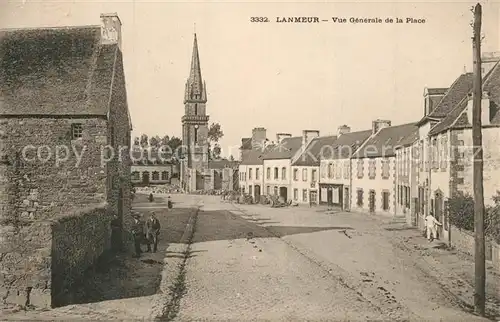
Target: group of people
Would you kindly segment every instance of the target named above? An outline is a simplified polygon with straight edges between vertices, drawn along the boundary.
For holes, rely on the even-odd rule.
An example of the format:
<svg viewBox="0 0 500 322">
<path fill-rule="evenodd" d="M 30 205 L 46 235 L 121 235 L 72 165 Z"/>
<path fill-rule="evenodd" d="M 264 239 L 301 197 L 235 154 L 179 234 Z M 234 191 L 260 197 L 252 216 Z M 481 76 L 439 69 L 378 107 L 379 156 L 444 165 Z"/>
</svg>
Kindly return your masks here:
<svg viewBox="0 0 500 322">
<path fill-rule="evenodd" d="M 134 219 L 134 223 L 132 227 L 132 234 L 134 241 L 135 252 L 136 257 L 140 257 L 142 252 L 141 245 L 142 242 L 145 241 L 147 246 L 147 252 L 156 252 L 158 245 L 158 239 L 160 232 L 161 226 L 159 221 L 156 216 L 155 212 L 151 212 L 150 216 L 145 222 L 141 221 L 139 213 L 135 212 L 133 215 Z"/>
</svg>

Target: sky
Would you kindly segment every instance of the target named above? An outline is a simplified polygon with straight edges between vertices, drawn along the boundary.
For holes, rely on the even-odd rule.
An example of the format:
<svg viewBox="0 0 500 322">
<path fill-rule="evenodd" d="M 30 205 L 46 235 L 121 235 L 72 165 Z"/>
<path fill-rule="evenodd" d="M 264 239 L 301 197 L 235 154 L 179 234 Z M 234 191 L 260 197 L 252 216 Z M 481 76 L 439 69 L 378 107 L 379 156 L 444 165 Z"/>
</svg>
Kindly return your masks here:
<svg viewBox="0 0 500 322">
<path fill-rule="evenodd" d="M 0 0 L 0 28 L 9 28 L 96 25 L 100 24 L 100 13 L 117 12 L 122 22 L 122 46 L 126 75 L 128 102 L 134 128 L 133 137 L 142 134 L 180 136 L 185 83 L 189 73 L 193 42 L 193 32 L 197 33 L 203 79 L 207 82 L 207 110 L 211 122 L 220 122 L 224 135 L 221 143 L 223 154 L 239 145 L 242 137 L 250 137 L 253 127 L 266 127 L 269 140 L 274 140 L 277 132 L 301 135 L 303 130 L 319 130 L 321 135 L 335 134 L 339 125 L 348 124 L 353 131 L 369 129 L 372 121 L 378 118 L 391 120 L 393 125 L 418 121 L 423 115 L 423 87 L 448 87 L 462 72 L 472 70 L 472 2 L 366 2 L 302 2 L 280 1 L 266 2 L 236 1 L 112 1 Z M 276 23 L 276 17 L 315 16 L 325 20 L 333 17 L 386 18 L 423 18 L 427 22 L 419 24 L 340 24 L 328 23 L 310 24 Z M 500 51 L 499 34 L 498 3 L 483 0 L 483 51 Z M 269 23 L 251 23 L 250 17 L 269 17 Z"/>
</svg>

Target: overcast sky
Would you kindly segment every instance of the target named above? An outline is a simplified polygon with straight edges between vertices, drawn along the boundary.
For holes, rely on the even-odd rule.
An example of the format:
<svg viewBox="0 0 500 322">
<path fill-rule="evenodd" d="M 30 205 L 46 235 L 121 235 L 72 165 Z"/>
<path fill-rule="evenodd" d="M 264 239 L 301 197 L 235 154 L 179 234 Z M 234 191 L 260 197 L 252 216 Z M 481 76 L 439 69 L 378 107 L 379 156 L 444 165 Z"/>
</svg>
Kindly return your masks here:
<svg viewBox="0 0 500 322">
<path fill-rule="evenodd" d="M 371 128 L 371 121 L 377 118 L 390 119 L 394 125 L 416 121 L 423 116 L 423 87 L 447 87 L 465 69 L 472 72 L 471 21 L 470 2 L 345 3 L 239 2 L 219 1 L 215 2 L 120 1 L 0 1 L 0 28 L 99 24 L 99 15 L 103 12 L 117 12 L 123 24 L 123 46 L 129 105 L 135 134 L 180 136 L 185 82 L 189 72 L 195 22 L 203 77 L 207 84 L 208 96 L 207 110 L 211 122 L 219 122 L 225 134 L 222 146 L 238 145 L 242 137 L 249 137 L 253 127 L 265 127 L 272 141 L 277 131 L 300 136 L 303 129 L 317 129 L 323 134 L 335 133 L 338 125 L 347 124 L 355 131 Z M 325 20 L 334 17 L 405 17 L 425 18 L 426 24 L 279 24 L 275 22 L 277 16 L 317 16 Z M 483 1 L 483 51 L 499 51 L 498 4 Z M 268 16 L 271 23 L 251 23 L 252 16 Z"/>
</svg>

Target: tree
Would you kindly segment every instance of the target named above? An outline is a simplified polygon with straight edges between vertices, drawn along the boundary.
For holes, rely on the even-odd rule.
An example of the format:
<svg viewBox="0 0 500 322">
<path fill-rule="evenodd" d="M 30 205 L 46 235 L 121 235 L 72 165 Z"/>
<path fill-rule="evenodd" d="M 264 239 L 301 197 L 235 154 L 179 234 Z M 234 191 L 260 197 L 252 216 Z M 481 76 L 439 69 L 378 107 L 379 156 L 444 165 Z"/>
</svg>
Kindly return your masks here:
<svg viewBox="0 0 500 322">
<path fill-rule="evenodd" d="M 140 138 L 139 137 L 135 137 L 134 140 L 134 146 L 139 146 L 140 144 Z"/>
<path fill-rule="evenodd" d="M 161 145 L 166 146 L 170 143 L 169 142 L 170 139 L 168 135 L 165 135 L 161 140 Z"/>
<path fill-rule="evenodd" d="M 158 148 L 161 144 L 161 140 L 159 136 L 157 135 L 155 136 L 150 138 L 149 143 L 150 146 L 154 148 Z"/>
<path fill-rule="evenodd" d="M 182 140 L 179 138 L 174 136 L 168 141 L 168 145 L 174 154 L 176 151 L 176 149 L 182 145 Z"/>
<path fill-rule="evenodd" d="M 216 159 L 220 158 L 221 150 L 221 149 L 220 145 L 216 143 L 224 136 L 224 134 L 219 123 L 212 123 L 209 128 L 207 136 L 208 142 L 209 154 L 209 158 L 213 158 Z M 212 144 L 214 144 L 214 146 L 213 151 L 211 148 Z"/>
<path fill-rule="evenodd" d="M 149 145 L 149 141 L 148 136 L 147 134 L 142 134 L 140 140 L 140 145 L 143 147 L 147 147 Z"/>
</svg>

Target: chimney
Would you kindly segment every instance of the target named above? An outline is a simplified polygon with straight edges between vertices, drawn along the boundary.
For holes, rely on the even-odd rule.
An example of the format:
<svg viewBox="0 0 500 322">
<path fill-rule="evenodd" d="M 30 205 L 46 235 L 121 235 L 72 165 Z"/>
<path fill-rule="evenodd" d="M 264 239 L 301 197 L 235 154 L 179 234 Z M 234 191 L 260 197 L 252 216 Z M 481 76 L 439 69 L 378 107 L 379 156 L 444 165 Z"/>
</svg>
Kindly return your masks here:
<svg viewBox="0 0 500 322">
<path fill-rule="evenodd" d="M 430 114 L 439 103 L 445 95 L 448 89 L 449 88 L 424 88 L 424 116 L 426 116 Z"/>
<path fill-rule="evenodd" d="M 391 125 L 391 121 L 390 120 L 386 120 L 378 119 L 372 122 L 372 134 L 374 134 L 376 133 L 383 128 L 392 126 Z"/>
<path fill-rule="evenodd" d="M 276 142 L 280 143 L 284 138 L 288 138 L 292 136 L 291 134 L 287 133 L 277 133 L 276 136 Z"/>
<path fill-rule="evenodd" d="M 344 124 L 344 125 L 339 126 L 338 129 L 338 137 L 339 137 L 343 134 L 349 133 L 351 130 L 352 129 L 348 126 Z"/>
<path fill-rule="evenodd" d="M 264 143 L 266 140 L 266 129 L 262 127 L 258 127 L 260 128 L 254 128 L 252 131 L 252 149 L 263 149 L 264 147 Z"/>
<path fill-rule="evenodd" d="M 482 126 L 491 124 L 491 107 L 490 103 L 489 94 L 488 92 L 483 91 L 481 103 L 481 122 Z M 467 114 L 467 118 L 469 123 L 472 124 L 473 101 L 473 94 L 469 92 L 468 97 Z"/>
<path fill-rule="evenodd" d="M 106 45 L 111 45 L 116 44 L 121 50 L 121 22 L 117 14 L 118 13 L 110 13 L 104 14 L 104 13 L 100 15 L 101 21 L 101 44 Z"/>
<path fill-rule="evenodd" d="M 489 72 L 500 59 L 500 52 L 486 52 L 481 54 L 481 67 L 482 79 Z"/>
<path fill-rule="evenodd" d="M 302 141 L 302 147 L 306 147 L 314 138 L 319 137 L 320 132 L 317 130 L 303 130 Z"/>
</svg>

